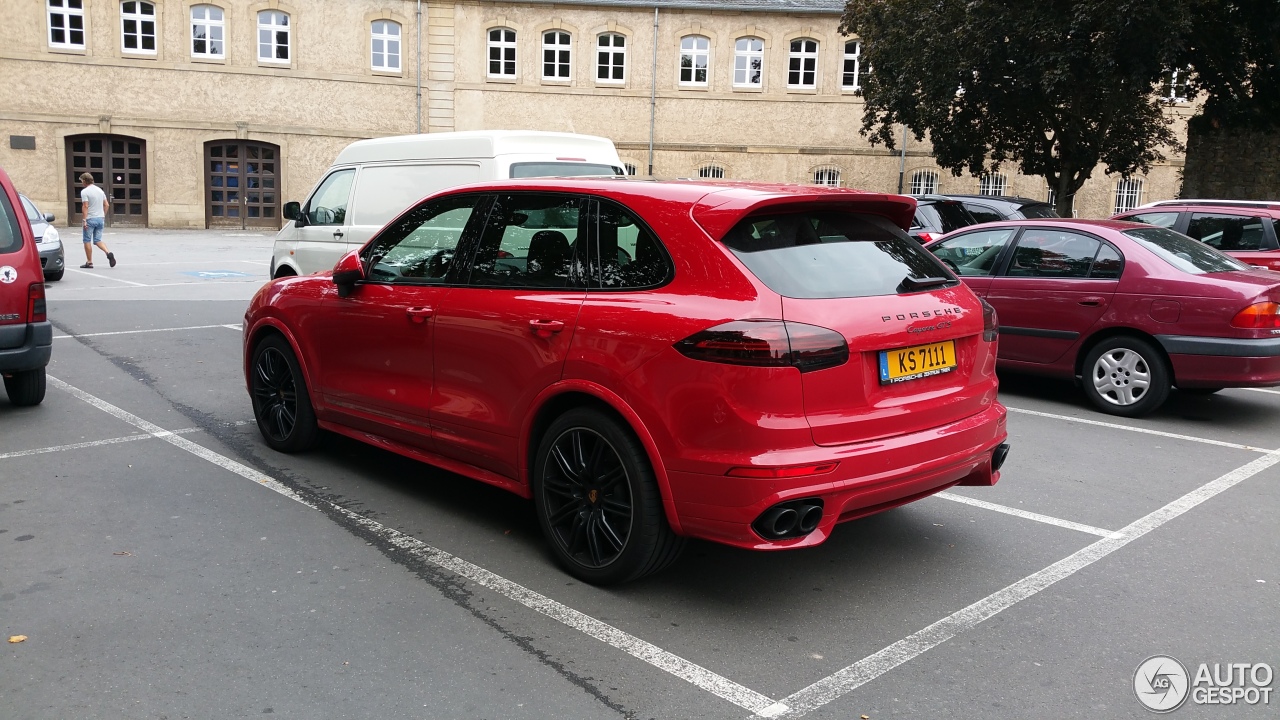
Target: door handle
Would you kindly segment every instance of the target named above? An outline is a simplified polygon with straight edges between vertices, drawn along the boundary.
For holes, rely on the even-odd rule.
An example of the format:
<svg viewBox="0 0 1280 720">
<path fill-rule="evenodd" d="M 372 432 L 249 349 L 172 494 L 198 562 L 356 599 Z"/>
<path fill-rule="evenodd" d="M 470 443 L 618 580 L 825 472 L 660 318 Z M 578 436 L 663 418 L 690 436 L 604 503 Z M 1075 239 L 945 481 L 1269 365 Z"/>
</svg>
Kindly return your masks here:
<svg viewBox="0 0 1280 720">
<path fill-rule="evenodd" d="M 554 334 L 563 330 L 565 324 L 561 321 L 551 320 L 535 320 L 529 320 L 530 329 L 540 338 L 549 338 Z"/>
<path fill-rule="evenodd" d="M 333 236 L 338 239 L 344 238 L 344 234 L 340 229 L 333 232 Z"/>
<path fill-rule="evenodd" d="M 1097 297 L 1086 297 L 1079 300 L 1078 304 L 1083 306 L 1096 307 L 1103 305 L 1105 301 L 1105 298 Z"/>
<path fill-rule="evenodd" d="M 433 315 L 434 309 L 423 305 L 422 307 L 412 307 L 406 308 L 406 314 L 414 323 L 424 323 L 427 319 Z"/>
</svg>

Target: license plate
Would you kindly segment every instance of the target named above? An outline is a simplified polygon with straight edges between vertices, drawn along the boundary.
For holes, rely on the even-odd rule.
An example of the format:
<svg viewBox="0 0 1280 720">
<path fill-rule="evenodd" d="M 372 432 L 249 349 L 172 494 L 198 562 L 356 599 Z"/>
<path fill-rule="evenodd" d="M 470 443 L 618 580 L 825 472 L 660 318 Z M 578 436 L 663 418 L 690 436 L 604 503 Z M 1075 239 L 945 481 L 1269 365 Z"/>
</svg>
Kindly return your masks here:
<svg viewBox="0 0 1280 720">
<path fill-rule="evenodd" d="M 879 356 L 880 380 L 881 384 L 891 384 L 949 372 L 957 366 L 953 340 L 925 345 L 880 351 Z"/>
</svg>

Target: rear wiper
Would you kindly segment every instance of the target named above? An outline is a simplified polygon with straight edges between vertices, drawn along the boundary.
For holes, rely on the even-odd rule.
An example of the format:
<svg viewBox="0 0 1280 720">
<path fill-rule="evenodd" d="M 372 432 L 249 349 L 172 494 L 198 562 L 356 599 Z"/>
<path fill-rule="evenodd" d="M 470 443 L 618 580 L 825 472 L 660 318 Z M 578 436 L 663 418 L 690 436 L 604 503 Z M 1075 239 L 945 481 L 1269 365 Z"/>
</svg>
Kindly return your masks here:
<svg viewBox="0 0 1280 720">
<path fill-rule="evenodd" d="M 954 279 L 947 277 L 917 277 L 907 276 L 901 282 L 895 291 L 899 293 L 917 291 L 927 288 L 934 287 L 951 283 Z"/>
</svg>

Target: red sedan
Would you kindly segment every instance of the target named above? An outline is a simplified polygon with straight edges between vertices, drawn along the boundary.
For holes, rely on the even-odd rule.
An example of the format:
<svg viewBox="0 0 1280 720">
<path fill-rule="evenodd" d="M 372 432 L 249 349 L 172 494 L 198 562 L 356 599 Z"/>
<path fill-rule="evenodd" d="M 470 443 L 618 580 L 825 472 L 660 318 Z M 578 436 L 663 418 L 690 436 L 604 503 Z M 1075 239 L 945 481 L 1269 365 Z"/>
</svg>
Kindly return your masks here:
<svg viewBox="0 0 1280 720">
<path fill-rule="evenodd" d="M 1024 220 L 989 224 L 954 233 L 927 247 L 998 311 L 1003 323 L 998 364 L 1003 368 L 1082 380 L 1083 391 L 1102 412 L 1136 417 L 1156 410 L 1166 399 L 1172 386 L 1188 392 L 1209 393 L 1225 388 L 1280 385 L 1280 275 L 1251 266 L 1167 228 L 1120 221 Z"/>
<path fill-rule="evenodd" d="M 671 563 L 688 536 L 761 550 L 821 544 L 836 524 L 902 505 L 957 484 L 992 485 L 1007 451 L 1004 409 L 996 400 L 994 313 L 905 233 L 916 204 L 909 198 L 814 187 L 566 179 L 509 181 L 458 188 L 426 199 L 390 223 L 363 248 L 344 257 L 332 273 L 275 280 L 260 290 L 247 311 L 243 366 L 259 427 L 268 446 L 288 453 L 312 446 L 323 428 L 531 497 L 554 556 L 573 574 L 589 582 L 610 583 L 637 578 Z"/>
</svg>

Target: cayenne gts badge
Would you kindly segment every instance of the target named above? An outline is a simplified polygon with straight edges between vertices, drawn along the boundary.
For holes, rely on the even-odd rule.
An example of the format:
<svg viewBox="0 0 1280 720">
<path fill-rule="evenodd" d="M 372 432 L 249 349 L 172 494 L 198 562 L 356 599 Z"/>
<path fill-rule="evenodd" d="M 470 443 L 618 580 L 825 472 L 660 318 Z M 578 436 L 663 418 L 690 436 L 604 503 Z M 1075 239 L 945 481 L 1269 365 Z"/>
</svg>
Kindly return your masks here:
<svg viewBox="0 0 1280 720">
<path fill-rule="evenodd" d="M 10 266 L 0 267 L 0 282 L 7 284 L 13 283 L 17 280 L 18 274 L 14 268 Z"/>
</svg>

